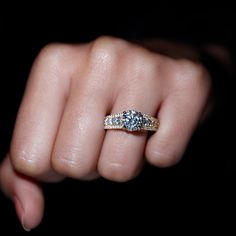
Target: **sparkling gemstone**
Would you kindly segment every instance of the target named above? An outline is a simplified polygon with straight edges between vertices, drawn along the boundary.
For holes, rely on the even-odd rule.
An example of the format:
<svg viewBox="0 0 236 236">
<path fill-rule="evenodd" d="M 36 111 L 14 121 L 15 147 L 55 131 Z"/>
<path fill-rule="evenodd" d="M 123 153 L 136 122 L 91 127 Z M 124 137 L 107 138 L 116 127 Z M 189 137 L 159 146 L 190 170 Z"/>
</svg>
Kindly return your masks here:
<svg viewBox="0 0 236 236">
<path fill-rule="evenodd" d="M 142 128 L 143 121 L 143 117 L 142 113 L 133 110 L 123 111 L 123 124 L 124 128 L 125 128 L 130 131 L 134 131 L 138 130 Z"/>
<path fill-rule="evenodd" d="M 105 124 L 108 125 L 109 125 L 109 120 L 108 116 L 105 120 Z"/>
<path fill-rule="evenodd" d="M 112 124 L 115 125 L 120 125 L 121 123 L 121 119 L 119 117 L 116 117 L 112 118 Z"/>
<path fill-rule="evenodd" d="M 149 118 L 144 116 L 143 119 L 143 125 L 147 127 L 148 126 L 150 126 L 152 122 L 151 121 Z"/>
</svg>

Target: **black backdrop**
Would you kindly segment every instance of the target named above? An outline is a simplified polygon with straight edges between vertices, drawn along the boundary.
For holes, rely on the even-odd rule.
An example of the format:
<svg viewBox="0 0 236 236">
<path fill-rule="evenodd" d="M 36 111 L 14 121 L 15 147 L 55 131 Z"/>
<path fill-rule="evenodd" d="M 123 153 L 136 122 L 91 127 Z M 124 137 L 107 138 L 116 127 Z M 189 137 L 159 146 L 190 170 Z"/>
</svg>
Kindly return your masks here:
<svg viewBox="0 0 236 236">
<path fill-rule="evenodd" d="M 73 180 L 68 180 L 62 183 L 53 185 L 45 185 L 46 207 L 45 215 L 42 225 L 30 234 L 35 235 L 41 235 L 48 232 L 55 233 L 64 231 L 73 232 L 77 234 L 88 234 L 95 230 L 99 233 L 125 233 L 128 228 L 134 231 L 154 229 L 157 233 L 162 229 L 167 231 L 178 222 L 179 227 L 185 227 L 190 224 L 193 230 L 205 225 L 209 227 L 209 221 L 213 216 L 218 220 L 228 215 L 228 211 L 233 211 L 233 190 L 235 186 L 234 178 L 236 169 L 234 145 L 235 139 L 228 136 L 233 132 L 233 116 L 234 102 L 233 77 L 222 76 L 220 86 L 216 81 L 215 86 L 219 93 L 215 110 L 208 120 L 196 131 L 182 160 L 178 165 L 167 169 L 160 169 L 147 165 L 139 177 L 127 183 L 114 183 L 101 179 L 90 182 L 84 182 Z M 4 14 L 2 29 L 2 56 L 3 62 L 1 83 L 0 132 L 0 158 L 2 159 L 8 149 L 16 115 L 31 65 L 35 57 L 42 47 L 51 42 L 59 41 L 66 42 L 82 42 L 91 40 L 103 34 L 127 38 L 161 37 L 199 45 L 207 43 L 219 43 L 226 47 L 234 54 L 234 11 L 229 8 L 210 8 L 202 10 L 183 10 L 172 8 L 163 9 L 154 8 L 136 12 L 103 12 L 80 14 L 84 10 L 79 8 L 77 13 L 66 14 L 56 11 L 51 14 L 31 12 L 25 15 L 17 14 Z M 12 233 L 16 236 L 24 233 L 16 218 L 12 203 L 0 194 L 0 225 L 1 235 L 7 235 Z M 219 227 L 215 222 L 212 227 Z"/>
</svg>

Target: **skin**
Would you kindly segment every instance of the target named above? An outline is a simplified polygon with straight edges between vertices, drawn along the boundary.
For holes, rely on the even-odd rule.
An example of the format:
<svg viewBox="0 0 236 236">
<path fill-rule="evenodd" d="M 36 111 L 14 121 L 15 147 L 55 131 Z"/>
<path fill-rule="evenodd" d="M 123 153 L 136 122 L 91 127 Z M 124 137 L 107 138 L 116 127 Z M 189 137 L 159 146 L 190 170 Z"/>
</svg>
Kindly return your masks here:
<svg viewBox="0 0 236 236">
<path fill-rule="evenodd" d="M 42 218 L 44 205 L 42 192 L 37 182 L 41 181 L 50 182 L 57 182 L 67 177 L 85 180 L 90 180 L 101 176 L 109 180 L 123 182 L 132 179 L 140 172 L 145 161 L 159 167 L 166 167 L 176 164 L 181 158 L 194 131 L 204 114 L 210 92 L 211 84 L 210 78 L 204 67 L 197 63 L 186 59 L 175 59 L 149 51 L 137 45 L 129 43 L 123 40 L 109 37 L 101 37 L 91 43 L 80 45 L 51 44 L 42 49 L 32 68 L 22 103 L 18 115 L 9 153 L 0 168 L 0 186 L 4 193 L 14 201 L 19 219 L 25 229 L 31 229 L 37 226 Z M 148 140 L 146 132 L 129 133 L 124 131 L 112 130 L 104 131 L 103 126 L 104 116 L 113 113 L 118 113 L 130 109 L 134 109 L 159 118 L 161 127 Z"/>
</svg>

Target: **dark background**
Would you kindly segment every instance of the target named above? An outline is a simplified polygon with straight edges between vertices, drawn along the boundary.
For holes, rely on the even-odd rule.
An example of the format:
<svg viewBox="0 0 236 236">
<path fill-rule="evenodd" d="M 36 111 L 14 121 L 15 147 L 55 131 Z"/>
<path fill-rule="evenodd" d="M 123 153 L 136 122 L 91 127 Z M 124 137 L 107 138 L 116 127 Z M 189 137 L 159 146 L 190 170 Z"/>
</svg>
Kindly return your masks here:
<svg viewBox="0 0 236 236">
<path fill-rule="evenodd" d="M 128 228 L 135 232 L 142 229 L 158 231 L 184 228 L 188 225 L 194 231 L 204 226 L 216 228 L 222 224 L 221 218 L 227 219 L 227 229 L 232 225 L 231 221 L 234 217 L 229 217 L 234 208 L 235 170 L 236 172 L 235 152 L 234 123 L 233 110 L 235 110 L 234 73 L 226 73 L 223 68 L 217 68 L 213 68 L 213 87 L 215 98 L 215 109 L 205 123 L 196 131 L 182 160 L 178 165 L 167 169 L 160 169 L 147 165 L 139 177 L 129 182 L 121 184 L 111 182 L 101 179 L 90 182 L 84 182 L 73 180 L 67 180 L 62 183 L 53 185 L 45 185 L 46 209 L 44 219 L 40 227 L 33 231 L 30 235 L 43 235 L 43 233 L 55 233 L 65 231 L 77 234 L 88 234 L 95 230 L 99 233 L 125 233 Z M 54 11 L 49 14 L 43 11 L 30 11 L 26 14 L 3 14 L 1 33 L 3 42 L 1 46 L 3 63 L 1 67 L 2 74 L 0 82 L 0 159 L 3 158 L 8 149 L 18 107 L 20 103 L 29 71 L 35 57 L 42 47 L 51 42 L 86 42 L 92 40 L 101 35 L 111 35 L 129 39 L 138 39 L 156 37 L 190 43 L 197 46 L 212 43 L 217 43 L 228 49 L 234 60 L 235 54 L 234 38 L 235 40 L 234 8 L 206 8 L 189 10 L 170 8 L 151 7 L 140 11 L 117 10 L 93 13 L 89 11 L 85 11 L 81 8 L 70 14 L 67 9 L 60 12 Z M 11 233 L 19 235 L 24 233 L 16 217 L 12 203 L 0 194 L 0 235 L 7 235 Z M 214 223 L 210 224 L 211 219 Z"/>
</svg>

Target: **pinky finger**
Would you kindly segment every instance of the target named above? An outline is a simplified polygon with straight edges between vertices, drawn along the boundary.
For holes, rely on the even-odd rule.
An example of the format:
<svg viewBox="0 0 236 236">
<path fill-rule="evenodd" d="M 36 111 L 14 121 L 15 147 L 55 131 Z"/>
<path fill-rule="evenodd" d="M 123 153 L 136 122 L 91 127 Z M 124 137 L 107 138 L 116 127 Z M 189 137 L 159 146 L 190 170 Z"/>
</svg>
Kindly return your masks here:
<svg viewBox="0 0 236 236">
<path fill-rule="evenodd" d="M 21 175 L 14 171 L 8 156 L 3 162 L 0 167 L 0 187 L 5 194 L 14 202 L 17 214 L 20 221 L 23 227 L 27 232 L 39 225 L 42 219 L 44 208 L 44 200 L 43 195 L 41 189 L 38 184 L 33 180 L 22 175 Z"/>
<path fill-rule="evenodd" d="M 148 161 L 153 164 L 160 167 L 167 167 L 175 164 L 180 160 L 184 153 L 192 135 L 194 131 L 200 122 L 202 117 L 202 115 L 207 103 L 209 94 L 209 85 L 202 88 L 196 85 L 193 89 L 185 90 L 179 96 L 179 93 L 173 93 L 166 98 L 161 107 L 159 113 L 160 127 L 158 131 L 148 140 L 146 148 L 146 156 Z"/>
</svg>

